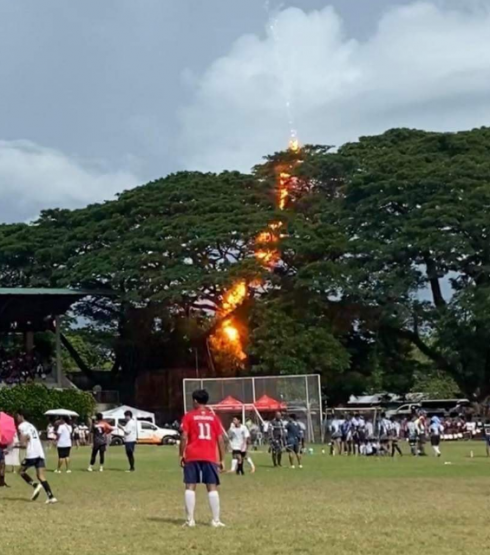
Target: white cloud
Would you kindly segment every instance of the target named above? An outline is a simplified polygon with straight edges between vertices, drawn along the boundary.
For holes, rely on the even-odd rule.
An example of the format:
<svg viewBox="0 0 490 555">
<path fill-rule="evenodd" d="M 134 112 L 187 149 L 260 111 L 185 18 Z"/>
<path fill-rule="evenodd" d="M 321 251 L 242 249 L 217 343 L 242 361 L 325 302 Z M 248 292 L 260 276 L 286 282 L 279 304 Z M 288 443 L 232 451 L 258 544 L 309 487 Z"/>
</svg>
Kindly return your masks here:
<svg viewBox="0 0 490 555">
<path fill-rule="evenodd" d="M 285 148 L 291 125 L 296 127 L 302 142 L 340 145 L 361 135 L 378 133 L 392 127 L 404 126 L 438 130 L 457 130 L 490 124 L 490 11 L 477 2 L 461 11 L 451 10 L 446 3 L 416 3 L 403 7 L 395 7 L 383 15 L 373 36 L 362 43 L 345 36 L 342 20 L 331 7 L 307 13 L 293 7 L 280 13 L 263 38 L 252 35 L 244 36 L 235 43 L 228 55 L 215 61 L 198 80 L 192 102 L 181 112 L 182 130 L 180 144 L 183 164 L 188 168 L 208 170 L 231 168 L 247 170 L 265 154 Z M 294 120 L 289 122 L 287 103 Z"/>
<path fill-rule="evenodd" d="M 134 187 L 138 184 L 137 178 L 129 172 L 120 171 L 112 172 L 93 162 L 91 163 L 68 156 L 59 151 L 43 147 L 29 141 L 0 141 L 0 221 L 21 221 L 34 218 L 41 209 L 58 207 L 67 208 L 80 207 L 92 202 L 105 200 L 113 197 L 117 192 Z"/>
</svg>

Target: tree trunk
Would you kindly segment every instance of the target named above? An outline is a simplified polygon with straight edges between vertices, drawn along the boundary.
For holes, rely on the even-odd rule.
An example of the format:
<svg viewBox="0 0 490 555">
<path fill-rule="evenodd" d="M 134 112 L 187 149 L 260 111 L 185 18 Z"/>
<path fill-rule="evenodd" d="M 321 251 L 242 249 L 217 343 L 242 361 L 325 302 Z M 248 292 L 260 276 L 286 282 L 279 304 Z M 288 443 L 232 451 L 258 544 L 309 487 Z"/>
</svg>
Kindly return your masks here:
<svg viewBox="0 0 490 555">
<path fill-rule="evenodd" d="M 77 365 L 80 370 L 95 386 L 96 382 L 95 376 L 93 372 L 85 362 L 73 346 L 65 335 L 61 332 L 60 338 L 63 345 L 67 350 L 71 357 Z"/>
</svg>

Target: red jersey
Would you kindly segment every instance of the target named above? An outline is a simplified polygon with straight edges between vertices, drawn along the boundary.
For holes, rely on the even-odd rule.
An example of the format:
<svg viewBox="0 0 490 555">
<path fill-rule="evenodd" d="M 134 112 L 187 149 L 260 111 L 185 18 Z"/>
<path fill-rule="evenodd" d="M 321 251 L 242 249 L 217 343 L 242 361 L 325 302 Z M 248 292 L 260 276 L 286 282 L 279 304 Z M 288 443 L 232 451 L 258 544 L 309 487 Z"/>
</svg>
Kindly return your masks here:
<svg viewBox="0 0 490 555">
<path fill-rule="evenodd" d="M 208 409 L 198 409 L 189 412 L 185 415 L 182 421 L 182 431 L 187 434 L 187 443 L 184 455 L 185 462 L 199 461 L 217 463 L 219 462 L 218 451 L 218 441 L 222 434 L 222 425 L 220 419 Z"/>
</svg>

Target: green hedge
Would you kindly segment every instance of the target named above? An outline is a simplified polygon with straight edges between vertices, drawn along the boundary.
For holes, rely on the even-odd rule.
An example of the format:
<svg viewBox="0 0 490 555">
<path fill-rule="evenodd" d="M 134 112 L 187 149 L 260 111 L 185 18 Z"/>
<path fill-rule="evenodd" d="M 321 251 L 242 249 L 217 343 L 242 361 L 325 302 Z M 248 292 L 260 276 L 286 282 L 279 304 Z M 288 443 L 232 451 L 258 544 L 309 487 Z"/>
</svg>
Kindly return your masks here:
<svg viewBox="0 0 490 555">
<path fill-rule="evenodd" d="M 13 415 L 17 410 L 21 409 L 25 414 L 27 419 L 36 425 L 43 427 L 46 423 L 45 412 L 52 409 L 58 409 L 62 408 L 75 411 L 80 415 L 80 420 L 86 420 L 93 415 L 95 408 L 95 401 L 93 397 L 90 393 L 72 389 L 62 390 L 54 389 L 50 389 L 43 385 L 39 384 L 25 384 L 21 385 L 0 388 L 0 410 Z"/>
</svg>

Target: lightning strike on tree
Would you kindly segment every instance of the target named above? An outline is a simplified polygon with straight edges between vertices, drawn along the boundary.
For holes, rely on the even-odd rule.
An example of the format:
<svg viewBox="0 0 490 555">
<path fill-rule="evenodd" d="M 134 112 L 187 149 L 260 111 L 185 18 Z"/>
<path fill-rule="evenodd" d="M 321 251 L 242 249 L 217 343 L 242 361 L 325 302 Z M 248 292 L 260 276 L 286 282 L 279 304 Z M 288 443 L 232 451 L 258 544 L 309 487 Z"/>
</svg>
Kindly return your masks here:
<svg viewBox="0 0 490 555">
<path fill-rule="evenodd" d="M 254 280 L 247 283 L 245 280 L 239 280 L 224 294 L 222 304 L 217 314 L 222 320 L 211 338 L 211 343 L 215 349 L 225 349 L 243 364 L 247 357 L 243 348 L 243 340 L 238 327 L 231 313 L 241 305 L 247 297 L 250 289 L 258 289 L 262 284 L 260 280 Z M 255 257 L 261 265 L 271 272 L 280 260 L 280 252 L 278 246 L 280 239 L 286 235 L 279 233 L 283 222 L 277 221 L 269 224 L 266 230 L 257 235 L 255 239 Z M 280 210 L 284 210 L 290 198 L 290 190 L 292 179 L 291 174 L 283 168 L 278 173 L 276 178 L 278 195 L 277 196 L 277 204 Z M 288 147 L 291 152 L 298 153 L 301 147 L 295 134 L 292 134 Z"/>
</svg>

